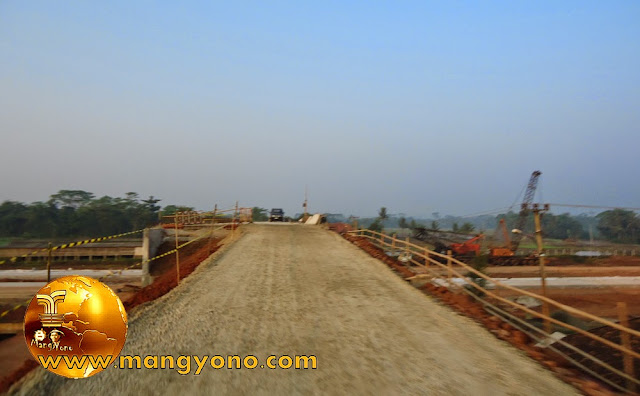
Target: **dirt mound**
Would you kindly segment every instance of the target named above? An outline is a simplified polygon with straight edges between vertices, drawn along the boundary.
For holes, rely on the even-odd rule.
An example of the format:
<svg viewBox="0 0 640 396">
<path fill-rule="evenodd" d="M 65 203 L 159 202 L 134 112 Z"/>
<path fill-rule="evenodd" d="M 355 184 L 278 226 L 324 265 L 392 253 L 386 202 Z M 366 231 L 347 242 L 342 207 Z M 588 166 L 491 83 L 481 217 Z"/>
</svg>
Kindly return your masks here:
<svg viewBox="0 0 640 396">
<path fill-rule="evenodd" d="M 417 274 L 407 267 L 401 264 L 395 259 L 386 255 L 384 251 L 374 245 L 365 238 L 353 236 L 348 234 L 342 234 L 345 238 L 368 253 L 372 256 L 382 261 L 390 267 L 397 273 L 404 278 L 408 278 Z"/>
<path fill-rule="evenodd" d="M 336 232 L 340 234 L 343 234 L 347 232 L 352 230 L 353 228 L 352 226 L 346 223 L 330 223 L 328 226 L 329 230 L 335 231 Z"/>
<path fill-rule="evenodd" d="M 157 260 L 153 268 L 152 274 L 159 274 L 151 285 L 141 289 L 128 300 L 123 302 L 124 306 L 128 310 L 145 302 L 151 301 L 167 293 L 177 285 L 176 266 L 176 256 L 173 254 Z M 199 264 L 219 248 L 218 242 L 222 239 L 204 239 L 188 245 L 180 250 L 180 279 L 184 278 L 194 271 Z M 27 359 L 20 368 L 0 380 L 0 393 L 7 391 L 10 386 L 39 365 L 34 359 Z M 22 307 L 4 316 L 4 321 L 18 322 L 22 321 L 26 307 Z M 165 243 L 159 248 L 158 255 L 174 249 L 175 245 L 171 243 Z M 0 313 L 12 306 L 0 307 Z"/>
<path fill-rule="evenodd" d="M 0 394 L 6 392 L 12 384 L 16 382 L 32 370 L 39 365 L 34 359 L 29 359 L 24 361 L 23 365 L 18 369 L 6 377 L 0 379 Z"/>
<path fill-rule="evenodd" d="M 136 306 L 146 302 L 154 300 L 167 293 L 177 285 L 176 262 L 176 255 L 174 254 L 158 260 L 157 266 L 163 269 L 163 273 L 159 276 L 155 278 L 152 284 L 140 290 L 128 300 L 123 303 L 126 309 L 129 310 Z M 180 264 L 180 279 L 184 278 L 194 271 L 199 264 L 219 248 L 218 243 L 220 239 L 214 240 L 204 239 L 186 246 L 180 250 L 179 260 Z M 163 246 L 163 250 L 170 251 L 169 246 Z"/>
<path fill-rule="evenodd" d="M 483 325 L 495 336 L 526 352 L 530 357 L 536 360 L 564 381 L 573 385 L 587 395 L 607 395 L 616 394 L 608 387 L 587 377 L 581 372 L 577 370 L 564 359 L 552 351 L 533 346 L 536 342 L 529 336 L 498 317 L 487 312 L 482 305 L 467 294 L 451 292 L 447 287 L 437 286 L 431 283 L 427 283 L 418 289 L 438 299 L 460 313 Z M 397 273 L 404 278 L 412 276 L 414 272 L 386 254 L 364 238 L 343 234 L 343 237 L 361 248 L 374 257 L 379 259 L 387 264 Z"/>
</svg>

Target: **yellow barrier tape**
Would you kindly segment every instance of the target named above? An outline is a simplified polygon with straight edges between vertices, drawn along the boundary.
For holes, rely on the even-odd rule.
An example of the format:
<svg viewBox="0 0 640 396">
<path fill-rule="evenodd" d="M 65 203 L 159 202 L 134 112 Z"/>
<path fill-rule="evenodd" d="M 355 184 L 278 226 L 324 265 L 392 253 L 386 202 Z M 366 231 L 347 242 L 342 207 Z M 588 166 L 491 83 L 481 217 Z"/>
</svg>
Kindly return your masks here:
<svg viewBox="0 0 640 396">
<path fill-rule="evenodd" d="M 4 317 L 5 316 L 11 312 L 16 310 L 20 308 L 29 304 L 31 300 L 32 299 L 30 299 L 25 302 L 17 305 L 12 308 L 1 313 L 0 314 L 0 318 Z"/>
<path fill-rule="evenodd" d="M 176 253 L 180 249 L 185 246 L 205 237 L 200 237 L 193 240 L 187 242 L 181 245 L 177 248 L 162 254 L 149 259 L 134 264 L 130 266 L 117 271 L 108 271 L 110 273 L 98 279 L 101 281 L 113 275 L 120 274 L 124 271 L 141 265 L 147 262 L 150 262 L 169 255 Z M 5 316 L 11 312 L 29 304 L 31 300 L 31 298 L 25 302 L 17 305 L 12 308 L 0 313 L 0 318 Z"/>
<path fill-rule="evenodd" d="M 183 244 L 178 246 L 177 248 L 159 255 L 155 256 L 152 258 L 138 262 L 128 267 L 122 269 L 115 272 L 110 271 L 110 273 L 98 279 L 101 281 L 116 274 L 120 275 L 123 271 L 127 270 L 132 269 L 143 264 L 159 259 L 175 253 L 181 248 L 201 239 L 202 239 L 206 236 L 201 236 L 201 237 L 194 239 Z"/>
<path fill-rule="evenodd" d="M 103 237 L 89 239 L 65 244 L 57 246 L 51 248 L 52 251 L 55 251 L 78 246 L 91 243 L 94 243 L 117 238 L 142 232 L 145 230 L 143 229 L 139 230 Z M 35 254 L 47 252 L 50 248 L 42 248 L 26 254 L 9 258 L 8 259 L 0 260 L 0 265 L 10 262 L 16 262 L 20 258 L 25 258 L 31 256 Z"/>
<path fill-rule="evenodd" d="M 101 281 L 113 275 L 120 274 L 124 271 L 161 258 L 176 253 L 180 249 L 194 242 L 204 238 L 209 236 L 208 235 L 204 235 L 178 246 L 177 248 L 154 257 L 149 259 L 138 262 L 130 266 L 114 272 L 110 270 L 108 274 L 98 279 Z M 31 302 L 31 298 L 25 302 L 17 305 L 12 308 L 0 313 L 0 318 L 4 317 L 11 312 L 29 304 Z M 144 230 L 139 230 L 128 233 L 120 234 L 117 236 L 106 237 L 102 238 L 94 238 L 97 239 L 109 239 L 114 238 L 120 236 L 128 235 L 139 232 Z M 96 241 L 92 240 L 83 241 L 81 242 L 88 243 L 93 243 L 88 241 Z M 73 246 L 78 246 L 77 243 Z M 43 249 L 46 251 L 47 249 Z"/>
</svg>

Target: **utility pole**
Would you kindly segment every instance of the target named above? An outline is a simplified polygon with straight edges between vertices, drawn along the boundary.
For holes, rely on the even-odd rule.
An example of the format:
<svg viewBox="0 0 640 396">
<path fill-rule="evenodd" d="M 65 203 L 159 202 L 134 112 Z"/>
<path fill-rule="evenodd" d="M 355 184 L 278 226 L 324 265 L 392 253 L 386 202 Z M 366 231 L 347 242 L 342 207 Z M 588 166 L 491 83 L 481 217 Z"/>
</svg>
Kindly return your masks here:
<svg viewBox="0 0 640 396">
<path fill-rule="evenodd" d="M 303 205 L 304 211 L 303 218 L 303 222 L 307 222 L 306 221 L 308 218 L 308 208 L 307 210 L 308 204 L 308 188 L 306 184 L 305 186 L 305 199 Z"/>
<path fill-rule="evenodd" d="M 545 256 L 543 246 L 541 224 L 540 217 L 541 219 L 541 214 L 549 210 L 549 205 L 546 203 L 542 209 L 538 204 L 532 204 L 532 210 L 534 214 L 535 230 L 535 234 L 537 246 L 537 251 L 539 259 L 542 296 L 547 298 L 545 266 Z M 544 320 L 544 328 L 547 333 L 551 333 L 551 324 L 546 317 L 549 317 L 550 312 L 548 303 L 543 300 L 542 309 L 542 313 L 546 316 Z"/>
</svg>

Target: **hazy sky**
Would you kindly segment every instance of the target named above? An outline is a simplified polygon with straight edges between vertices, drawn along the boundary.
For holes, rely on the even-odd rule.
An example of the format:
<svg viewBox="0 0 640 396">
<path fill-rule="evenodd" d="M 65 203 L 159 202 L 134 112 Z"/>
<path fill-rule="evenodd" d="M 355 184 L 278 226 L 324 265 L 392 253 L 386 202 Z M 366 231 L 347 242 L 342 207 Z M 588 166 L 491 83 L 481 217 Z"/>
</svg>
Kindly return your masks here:
<svg viewBox="0 0 640 396">
<path fill-rule="evenodd" d="M 605 1 L 455 2 L 218 2 L 107 1 L 103 2 L 1 1 L 0 6 L 0 200 L 38 201 L 61 189 L 82 189 L 101 195 L 121 196 L 129 190 L 163 199 L 162 204 L 183 204 L 209 210 L 215 203 L 228 207 L 238 200 L 242 206 L 283 207 L 288 214 L 301 211 L 305 184 L 309 185 L 309 210 L 372 216 L 381 205 L 393 213 L 462 215 L 512 205 L 534 169 L 542 170 L 541 186 L 544 202 L 640 207 L 640 156 L 640 1 Z"/>
</svg>

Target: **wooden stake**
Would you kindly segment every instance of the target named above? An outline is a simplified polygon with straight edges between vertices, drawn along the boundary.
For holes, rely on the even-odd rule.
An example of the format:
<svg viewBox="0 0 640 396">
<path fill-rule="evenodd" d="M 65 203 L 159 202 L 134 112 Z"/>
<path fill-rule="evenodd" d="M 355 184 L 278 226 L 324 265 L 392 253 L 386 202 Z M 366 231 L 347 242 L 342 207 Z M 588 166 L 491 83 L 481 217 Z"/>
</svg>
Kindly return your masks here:
<svg viewBox="0 0 640 396">
<path fill-rule="evenodd" d="M 234 214 L 233 227 L 233 231 L 235 231 L 237 227 L 237 223 L 238 205 L 238 201 L 236 201 Z"/>
<path fill-rule="evenodd" d="M 177 285 L 179 284 L 180 280 L 180 268 L 179 257 L 179 253 L 178 246 L 179 248 L 178 233 L 178 227 L 177 216 L 174 216 L 174 227 L 175 235 L 176 261 L 177 281 Z"/>
<path fill-rule="evenodd" d="M 52 251 L 52 244 L 50 241 L 48 244 L 48 250 L 47 269 L 47 282 L 48 284 L 51 280 L 51 271 Z"/>
<path fill-rule="evenodd" d="M 625 327 L 629 328 L 628 315 L 628 310 L 626 302 L 618 302 L 617 305 L 619 320 L 620 324 Z M 634 373 L 633 358 L 629 353 L 623 353 L 623 360 L 624 370 L 626 374 L 635 379 Z M 621 331 L 621 345 L 627 349 L 631 349 L 630 337 L 628 333 Z M 631 380 L 627 380 L 627 388 L 630 392 L 635 393 L 637 388 L 635 383 Z"/>
<path fill-rule="evenodd" d="M 448 284 L 450 289 L 452 289 L 452 252 L 451 250 L 447 250 L 447 260 Z"/>
</svg>

